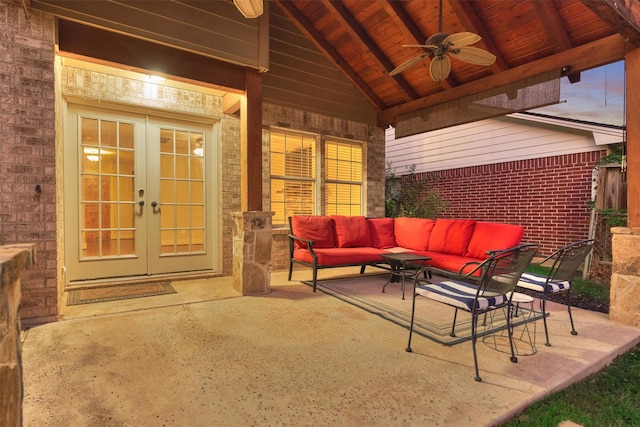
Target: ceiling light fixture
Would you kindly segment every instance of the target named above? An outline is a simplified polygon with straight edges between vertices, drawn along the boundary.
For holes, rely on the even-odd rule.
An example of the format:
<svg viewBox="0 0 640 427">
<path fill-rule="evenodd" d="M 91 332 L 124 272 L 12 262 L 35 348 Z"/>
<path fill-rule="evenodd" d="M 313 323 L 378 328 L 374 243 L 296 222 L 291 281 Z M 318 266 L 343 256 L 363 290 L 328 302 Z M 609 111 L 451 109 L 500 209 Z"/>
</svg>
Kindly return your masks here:
<svg viewBox="0 0 640 427">
<path fill-rule="evenodd" d="M 259 17 L 263 12 L 263 0 L 233 0 L 234 4 L 244 17 L 250 19 Z"/>
</svg>

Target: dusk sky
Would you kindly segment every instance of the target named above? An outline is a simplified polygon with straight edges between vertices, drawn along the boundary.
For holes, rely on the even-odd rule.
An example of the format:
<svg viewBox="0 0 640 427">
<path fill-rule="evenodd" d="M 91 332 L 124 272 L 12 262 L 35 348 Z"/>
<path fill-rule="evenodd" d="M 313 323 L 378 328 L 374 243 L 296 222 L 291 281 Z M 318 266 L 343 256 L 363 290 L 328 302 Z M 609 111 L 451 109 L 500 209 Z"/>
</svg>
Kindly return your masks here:
<svg viewBox="0 0 640 427">
<path fill-rule="evenodd" d="M 531 110 L 533 112 L 604 124 L 616 125 L 620 126 L 624 125 L 624 95 L 625 87 L 624 60 L 601 67 L 582 72 L 580 82 L 571 84 L 565 76 L 561 80 L 560 104 Z"/>
</svg>

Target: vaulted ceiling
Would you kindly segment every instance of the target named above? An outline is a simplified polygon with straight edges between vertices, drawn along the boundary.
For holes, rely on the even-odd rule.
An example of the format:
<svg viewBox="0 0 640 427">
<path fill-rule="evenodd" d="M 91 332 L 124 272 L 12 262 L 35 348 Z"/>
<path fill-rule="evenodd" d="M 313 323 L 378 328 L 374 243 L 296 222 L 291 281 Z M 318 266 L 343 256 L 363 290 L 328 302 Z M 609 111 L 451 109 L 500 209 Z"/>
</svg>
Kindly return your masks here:
<svg viewBox="0 0 640 427">
<path fill-rule="evenodd" d="M 272 0 L 354 84 L 377 110 L 380 124 L 393 123 L 396 116 L 415 111 L 485 90 L 506 85 L 556 69 L 573 82 L 580 80 L 580 72 L 623 59 L 626 52 L 640 46 L 640 3 L 636 0 L 443 0 L 441 13 L 439 0 L 413 0 L 407 1 L 385 0 Z M 444 81 L 434 81 L 429 74 L 431 56 L 393 77 L 390 72 L 404 62 L 425 52 L 424 48 L 402 46 L 424 44 L 429 36 L 439 31 L 440 12 L 442 16 L 442 33 L 472 32 L 483 38 L 472 46 L 490 51 L 497 58 L 491 66 L 472 65 L 452 57 L 452 71 Z"/>
</svg>

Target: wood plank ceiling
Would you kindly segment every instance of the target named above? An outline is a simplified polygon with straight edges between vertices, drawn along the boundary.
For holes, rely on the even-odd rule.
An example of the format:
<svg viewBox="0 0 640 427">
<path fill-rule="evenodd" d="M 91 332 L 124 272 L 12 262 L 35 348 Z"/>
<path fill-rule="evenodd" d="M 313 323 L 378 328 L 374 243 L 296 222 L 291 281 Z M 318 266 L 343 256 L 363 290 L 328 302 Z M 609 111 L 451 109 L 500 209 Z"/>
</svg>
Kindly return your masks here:
<svg viewBox="0 0 640 427">
<path fill-rule="evenodd" d="M 354 0 L 272 0 L 359 89 L 377 111 L 380 125 L 393 124 L 397 115 L 414 111 L 495 87 L 501 86 L 552 70 L 561 70 L 573 82 L 580 80 L 580 72 L 623 59 L 626 53 L 640 45 L 640 2 L 633 0 L 442 0 L 442 31 L 449 34 L 467 31 L 480 35 L 483 39 L 472 46 L 490 51 L 497 57 L 492 66 L 473 65 L 452 58 L 452 70 L 447 79 L 436 83 L 429 75 L 430 57 L 397 75 L 391 76 L 389 72 L 405 61 L 424 52 L 423 48 L 401 46 L 409 44 L 423 44 L 428 37 L 439 30 L 439 0 L 413 0 L 407 1 L 385 0 L 372 1 Z"/>
</svg>

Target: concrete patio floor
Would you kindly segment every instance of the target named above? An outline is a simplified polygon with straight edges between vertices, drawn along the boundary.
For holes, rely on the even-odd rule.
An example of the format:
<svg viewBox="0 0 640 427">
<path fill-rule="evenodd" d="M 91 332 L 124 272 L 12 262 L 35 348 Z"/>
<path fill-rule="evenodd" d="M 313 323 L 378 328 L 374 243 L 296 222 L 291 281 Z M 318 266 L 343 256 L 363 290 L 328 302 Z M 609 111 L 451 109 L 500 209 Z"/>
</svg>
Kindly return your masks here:
<svg viewBox="0 0 640 427">
<path fill-rule="evenodd" d="M 272 274 L 272 293 L 241 298 L 232 288 L 230 278 L 173 282 L 177 294 L 68 307 L 64 311 L 64 320 L 31 328 L 23 334 L 24 400 L 24 426 L 306 426 L 467 426 L 498 425 L 533 402 L 597 371 L 640 342 L 640 330 L 611 323 L 605 314 L 575 309 L 574 316 L 579 336 L 570 335 L 566 307 L 551 303 L 550 327 L 552 347 L 545 347 L 542 324 L 537 329 L 538 352 L 511 364 L 508 356 L 481 344 L 477 345 L 482 382 L 474 381 L 471 342 L 444 346 L 414 335 L 412 353 L 405 352 L 408 330 L 321 292 L 313 293 L 309 287 L 297 281 L 288 282 L 284 271 Z M 354 273 L 353 269 L 321 270 L 321 278 Z M 310 279 L 310 270 L 294 271 L 295 280 Z"/>
</svg>

